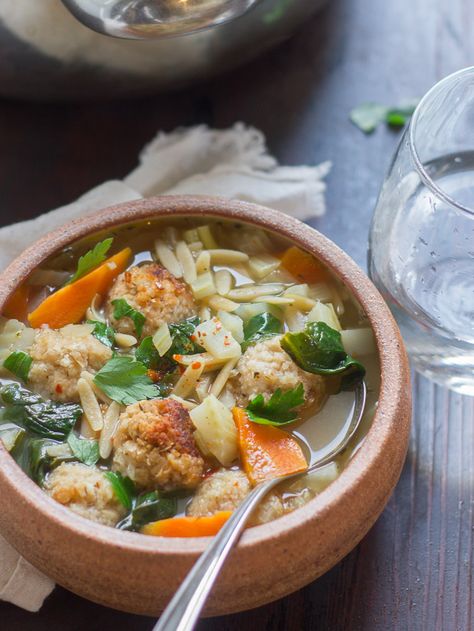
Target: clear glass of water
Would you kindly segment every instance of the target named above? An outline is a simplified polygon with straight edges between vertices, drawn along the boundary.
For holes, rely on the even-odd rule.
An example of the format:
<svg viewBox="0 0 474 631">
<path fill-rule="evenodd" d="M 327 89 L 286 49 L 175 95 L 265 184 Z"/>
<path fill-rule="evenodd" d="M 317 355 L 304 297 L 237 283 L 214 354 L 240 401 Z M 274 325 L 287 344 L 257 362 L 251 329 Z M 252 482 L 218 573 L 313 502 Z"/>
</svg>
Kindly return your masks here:
<svg viewBox="0 0 474 631">
<path fill-rule="evenodd" d="M 435 381 L 462 393 L 474 395 L 474 66 L 450 75 L 432 88 L 420 102 L 400 143 L 380 193 L 372 223 L 369 247 L 369 266 L 371 277 L 389 304 L 397 320 L 415 368 Z"/>
</svg>

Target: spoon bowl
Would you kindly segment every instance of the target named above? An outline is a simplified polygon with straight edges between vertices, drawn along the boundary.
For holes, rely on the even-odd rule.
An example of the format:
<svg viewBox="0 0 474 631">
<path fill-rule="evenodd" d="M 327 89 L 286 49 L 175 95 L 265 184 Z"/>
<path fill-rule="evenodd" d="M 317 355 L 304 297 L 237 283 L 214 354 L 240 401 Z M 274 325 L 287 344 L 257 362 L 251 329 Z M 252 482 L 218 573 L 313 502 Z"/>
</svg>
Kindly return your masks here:
<svg viewBox="0 0 474 631">
<path fill-rule="evenodd" d="M 132 39 L 155 39 L 186 34 L 198 31 L 231 21 L 240 16 L 259 0 L 109 0 L 105 3 L 94 0 L 62 0 L 63 4 L 83 25 L 97 32 L 117 38 Z"/>
</svg>

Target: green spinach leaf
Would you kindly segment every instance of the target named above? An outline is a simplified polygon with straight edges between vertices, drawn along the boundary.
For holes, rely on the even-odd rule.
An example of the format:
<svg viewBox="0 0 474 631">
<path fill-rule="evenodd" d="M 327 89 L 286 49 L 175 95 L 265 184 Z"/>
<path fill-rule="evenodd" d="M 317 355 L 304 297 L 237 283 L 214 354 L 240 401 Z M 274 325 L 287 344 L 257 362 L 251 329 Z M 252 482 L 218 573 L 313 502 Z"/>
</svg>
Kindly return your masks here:
<svg viewBox="0 0 474 631">
<path fill-rule="evenodd" d="M 82 409 L 80 405 L 72 403 L 60 403 L 52 401 L 45 401 L 40 397 L 20 387 L 16 383 L 5 387 L 0 390 L 0 395 L 6 406 L 0 412 L 0 422 L 12 422 L 38 436 L 61 441 L 65 440 L 82 414 Z"/>
<path fill-rule="evenodd" d="M 281 346 L 286 351 L 299 367 L 308 372 L 321 375 L 337 375 L 341 377 L 341 389 L 349 389 L 364 378 L 365 372 L 364 366 L 345 352 L 342 342 L 340 333 L 323 322 L 309 322 L 303 332 L 287 333 L 281 338 Z"/>
<path fill-rule="evenodd" d="M 23 351 L 15 351 L 8 356 L 3 362 L 3 366 L 13 374 L 24 382 L 27 382 L 30 369 L 33 360 L 29 354 Z"/>
<path fill-rule="evenodd" d="M 132 509 L 134 497 L 136 494 L 136 489 L 134 483 L 129 477 L 124 477 L 118 472 L 109 471 L 104 474 L 111 484 L 115 494 L 120 503 L 129 511 Z"/>
<path fill-rule="evenodd" d="M 249 319 L 244 325 L 244 340 L 242 344 L 242 350 L 244 351 L 252 344 L 257 343 L 272 336 L 277 335 L 283 332 L 283 324 L 279 319 L 269 312 L 264 312 Z"/>
<path fill-rule="evenodd" d="M 144 324 L 146 320 L 145 316 L 141 313 L 130 306 L 125 299 L 121 298 L 112 301 L 112 305 L 114 306 L 114 310 L 113 317 L 117 320 L 127 317 L 131 319 L 134 325 L 135 331 L 138 337 L 141 337 L 143 329 Z"/>
<path fill-rule="evenodd" d="M 106 260 L 106 256 L 113 242 L 113 238 L 108 238 L 103 241 L 96 244 L 94 247 L 79 258 L 76 272 L 73 275 L 66 284 L 70 284 L 78 280 L 97 267 Z"/>
<path fill-rule="evenodd" d="M 254 399 L 250 401 L 246 409 L 248 417 L 253 422 L 264 425 L 280 426 L 292 423 L 297 417 L 297 413 L 293 410 L 304 403 L 304 391 L 303 384 L 301 383 L 293 389 L 284 392 L 280 389 L 276 390 L 266 403 L 262 394 L 258 394 Z"/>
<path fill-rule="evenodd" d="M 148 523 L 175 516 L 177 511 L 177 502 L 175 498 L 169 497 L 162 497 L 156 490 L 139 496 L 133 500 L 131 512 L 116 527 L 122 530 L 139 531 L 141 527 Z"/>
</svg>

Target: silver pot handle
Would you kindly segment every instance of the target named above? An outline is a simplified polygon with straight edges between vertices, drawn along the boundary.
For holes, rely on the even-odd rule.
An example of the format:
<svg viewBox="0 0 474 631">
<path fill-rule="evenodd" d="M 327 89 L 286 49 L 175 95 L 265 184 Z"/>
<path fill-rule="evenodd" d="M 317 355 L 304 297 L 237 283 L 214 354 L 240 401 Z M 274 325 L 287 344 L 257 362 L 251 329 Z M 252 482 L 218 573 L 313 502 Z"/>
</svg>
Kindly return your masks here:
<svg viewBox="0 0 474 631">
<path fill-rule="evenodd" d="M 63 5 L 84 25 L 100 33 L 119 38 L 134 39 L 155 39 L 188 34 L 233 20 L 242 15 L 261 0 L 188 0 L 184 2 L 180 0 L 115 0 L 105 3 L 101 0 L 62 0 Z"/>
</svg>

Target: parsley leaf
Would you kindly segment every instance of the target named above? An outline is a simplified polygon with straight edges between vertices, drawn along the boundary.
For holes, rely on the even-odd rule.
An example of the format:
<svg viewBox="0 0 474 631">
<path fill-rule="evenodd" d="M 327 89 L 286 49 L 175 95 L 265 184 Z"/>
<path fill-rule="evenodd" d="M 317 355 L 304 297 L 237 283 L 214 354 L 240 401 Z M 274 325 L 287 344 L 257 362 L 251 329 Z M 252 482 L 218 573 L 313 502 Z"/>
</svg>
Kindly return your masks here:
<svg viewBox="0 0 474 631">
<path fill-rule="evenodd" d="M 246 409 L 248 417 L 253 422 L 264 425 L 268 425 L 279 426 L 288 424 L 292 422 L 297 418 L 297 413 L 292 409 L 304 403 L 304 391 L 303 384 L 301 383 L 293 389 L 283 392 L 278 388 L 266 403 L 262 394 L 258 394 L 254 399 L 250 401 Z"/>
<path fill-rule="evenodd" d="M 76 272 L 73 275 L 66 284 L 68 285 L 78 280 L 98 266 L 106 260 L 106 256 L 113 242 L 113 237 L 104 240 L 104 241 L 97 243 L 94 247 L 79 258 Z"/>
<path fill-rule="evenodd" d="M 130 306 L 125 299 L 120 298 L 112 301 L 114 307 L 114 311 L 113 316 L 116 320 L 126 317 L 130 318 L 132 320 L 137 336 L 140 337 L 142 333 L 144 324 L 146 319 L 144 315 Z"/>
<path fill-rule="evenodd" d="M 115 340 L 115 332 L 113 328 L 109 326 L 104 322 L 91 320 L 88 320 L 88 323 L 94 325 L 94 329 L 92 331 L 92 335 L 107 347 L 112 348 L 114 344 Z"/>
<path fill-rule="evenodd" d="M 94 377 L 94 383 L 108 396 L 119 403 L 126 405 L 132 404 L 141 400 L 155 398 L 157 395 L 157 389 L 148 375 L 146 366 L 130 357 L 122 356 L 118 356 L 109 360 Z"/>
<path fill-rule="evenodd" d="M 12 353 L 4 360 L 3 365 L 4 367 L 24 382 L 27 382 L 28 378 L 29 371 L 33 360 L 30 355 L 25 352 L 21 351 L 17 351 Z"/>
<path fill-rule="evenodd" d="M 104 474 L 111 484 L 115 494 L 120 503 L 129 511 L 132 509 L 135 495 L 136 495 L 136 489 L 132 480 L 128 477 L 124 477 L 118 472 L 109 471 Z"/>
<path fill-rule="evenodd" d="M 80 439 L 72 431 L 67 440 L 67 442 L 74 456 L 81 462 L 89 466 L 95 465 L 98 461 L 100 457 L 98 440 Z"/>
</svg>

